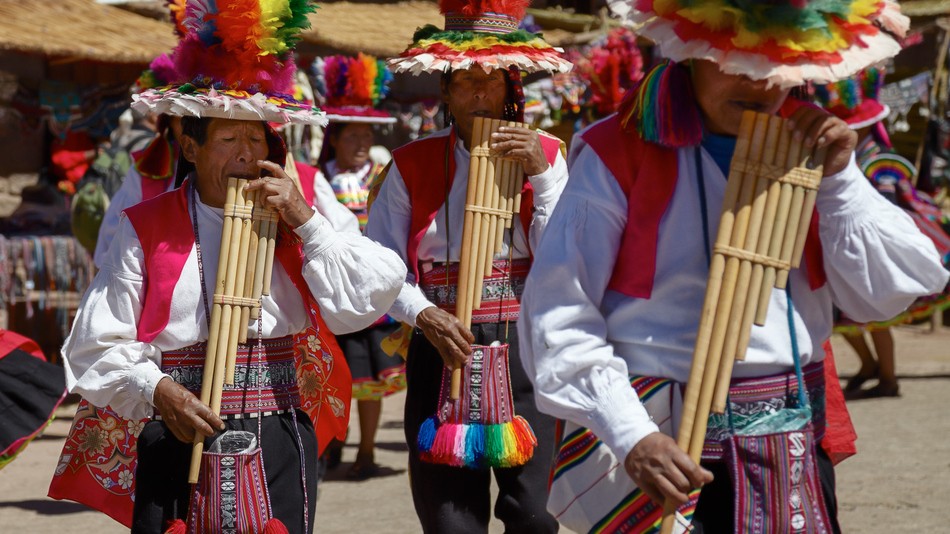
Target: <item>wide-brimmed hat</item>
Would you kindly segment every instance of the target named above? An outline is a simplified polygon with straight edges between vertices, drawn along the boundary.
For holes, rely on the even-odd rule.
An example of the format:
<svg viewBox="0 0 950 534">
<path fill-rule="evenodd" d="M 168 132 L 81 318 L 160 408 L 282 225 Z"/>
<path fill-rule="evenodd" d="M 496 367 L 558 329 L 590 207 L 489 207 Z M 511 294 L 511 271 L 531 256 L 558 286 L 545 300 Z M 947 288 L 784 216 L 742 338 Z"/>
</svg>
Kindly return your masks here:
<svg viewBox="0 0 950 534">
<path fill-rule="evenodd" d="M 571 64 L 561 56 L 561 50 L 548 44 L 541 35 L 518 28 L 531 0 L 440 0 L 440 10 L 445 17 L 445 28 L 440 29 L 432 25 L 426 25 L 415 32 L 412 45 L 398 57 L 389 60 L 389 66 L 397 73 L 449 72 L 457 70 L 465 70 L 477 65 L 488 71 L 494 69 L 508 70 L 513 67 L 525 72 L 570 72 Z"/>
<path fill-rule="evenodd" d="M 910 21 L 900 13 L 897 3 L 890 0 L 775 0 L 756 2 L 739 2 L 728 0 L 608 0 L 609 8 L 641 35 L 657 43 L 663 56 L 677 62 L 693 59 L 713 60 L 724 73 L 742 75 L 784 87 L 791 87 L 810 82 L 826 84 L 847 78 L 867 67 L 897 54 L 902 49 L 897 40 L 905 35 Z"/>
<path fill-rule="evenodd" d="M 393 76 L 383 60 L 360 53 L 356 57 L 339 55 L 317 58 L 314 62 L 311 70 L 314 81 L 314 89 L 322 100 L 321 107 L 331 122 L 348 122 L 378 124 L 395 123 L 397 118 L 376 107 L 388 93 L 388 85 L 392 80 Z"/>
<path fill-rule="evenodd" d="M 295 69 L 293 50 L 301 31 L 309 27 L 307 15 L 316 8 L 309 0 L 186 0 L 183 9 L 179 0 L 172 12 L 181 41 L 170 56 L 170 65 L 163 64 L 171 81 L 168 85 L 147 89 L 133 96 L 133 107 L 139 111 L 173 115 L 326 125 L 324 114 L 311 105 L 297 100 L 292 96 Z"/>
<path fill-rule="evenodd" d="M 831 84 L 815 86 L 815 98 L 823 107 L 843 120 L 853 129 L 857 130 L 877 123 L 884 119 L 891 113 L 888 106 L 879 102 L 878 97 L 884 81 L 884 68 L 870 67 L 851 77 Z"/>
</svg>

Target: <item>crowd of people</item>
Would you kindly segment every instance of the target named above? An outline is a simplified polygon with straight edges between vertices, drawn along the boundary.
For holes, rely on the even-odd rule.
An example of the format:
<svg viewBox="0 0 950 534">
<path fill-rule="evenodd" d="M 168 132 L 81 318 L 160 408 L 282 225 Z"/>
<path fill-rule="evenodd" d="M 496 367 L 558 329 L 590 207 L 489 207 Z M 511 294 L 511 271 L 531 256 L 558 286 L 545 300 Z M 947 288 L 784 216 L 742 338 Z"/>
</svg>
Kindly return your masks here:
<svg viewBox="0 0 950 534">
<path fill-rule="evenodd" d="M 312 66 L 318 107 L 294 98 L 294 45 L 314 6 L 307 2 L 216 2 L 184 0 L 174 12 L 180 44 L 153 64 L 131 107 L 154 122 L 155 136 L 133 154 L 131 166 L 103 214 L 94 249 L 97 271 L 62 350 L 67 388 L 82 397 L 49 494 L 89 504 L 138 532 L 311 532 L 318 530 L 317 489 L 324 474 L 340 463 L 353 399 L 357 401 L 359 449 L 345 476 L 361 480 L 376 476 L 375 439 L 384 398 L 405 389 L 404 424 L 412 498 L 422 532 L 486 532 L 493 514 L 509 532 L 731 532 L 839 532 L 833 465 L 853 451 L 853 431 L 842 397 L 899 396 L 890 327 L 943 308 L 950 246 L 939 208 L 911 186 L 909 163 L 894 152 L 882 123 L 888 110 L 876 100 L 883 78 L 881 64 L 898 53 L 908 23 L 894 1 L 774 2 L 748 13 L 720 2 L 610 0 L 612 13 L 657 47 L 642 76 L 626 75 L 602 93 L 600 119 L 564 141 L 525 125 L 524 73 L 567 73 L 572 64 L 539 36 L 520 27 L 529 1 L 441 0 L 446 26 L 419 28 L 405 53 L 387 62 L 367 55 L 322 57 Z M 804 150 L 822 155 L 820 181 L 801 266 L 790 270 L 786 288 L 770 290 L 764 322 L 750 332 L 747 351 L 731 372 L 725 415 L 711 417 L 697 456 L 676 441 L 720 223 L 715 210 L 729 193 L 746 111 L 783 117 Z M 245 215 L 228 178 L 277 215 L 272 277 L 236 347 L 234 383 L 223 385 L 220 400 L 208 402 L 204 354 L 217 343 L 229 277 L 224 232 Z M 375 128 L 396 120 L 378 107 L 393 76 L 438 72 L 445 127 L 391 152 L 375 147 Z M 837 326 L 861 356 L 861 369 L 841 390 L 827 341 Z M 314 161 L 296 161 L 282 135 L 291 124 L 323 127 L 323 146 Z M 610 42 L 629 53 L 596 55 L 589 70 L 606 79 L 641 59 L 629 35 Z M 509 192 L 478 188 L 490 157 L 519 170 Z M 501 217 L 481 241 L 499 241 L 476 268 L 480 214 Z M 797 418 L 798 425 L 755 434 L 775 413 Z M 485 120 L 502 121 L 489 135 L 482 130 Z M 62 399 L 51 385 L 44 406 Z M 482 205 L 482 195 L 510 201 Z M 870 332 L 877 359 L 863 339 Z"/>
</svg>

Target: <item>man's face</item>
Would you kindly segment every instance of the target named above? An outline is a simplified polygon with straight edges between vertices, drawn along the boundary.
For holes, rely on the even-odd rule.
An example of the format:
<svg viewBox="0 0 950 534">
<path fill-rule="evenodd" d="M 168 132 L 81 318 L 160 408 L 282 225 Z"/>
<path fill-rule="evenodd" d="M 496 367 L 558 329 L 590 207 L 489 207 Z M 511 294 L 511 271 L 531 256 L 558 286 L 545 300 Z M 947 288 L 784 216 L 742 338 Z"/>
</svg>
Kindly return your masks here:
<svg viewBox="0 0 950 534">
<path fill-rule="evenodd" d="M 449 82 L 442 87 L 442 93 L 443 99 L 456 122 L 463 139 L 470 143 L 474 119 L 478 116 L 495 119 L 502 119 L 507 93 L 507 87 L 505 75 L 502 70 L 493 70 L 487 73 L 480 67 L 476 67 L 470 69 L 452 72 Z"/>
<path fill-rule="evenodd" d="M 789 89 L 782 89 L 777 86 L 767 88 L 767 81 L 754 81 L 746 76 L 725 74 L 721 71 L 716 63 L 704 60 L 693 60 L 691 74 L 697 102 L 702 113 L 706 129 L 714 134 L 737 136 L 743 111 L 748 110 L 770 114 L 776 113 L 782 105 L 789 93 Z"/>
<path fill-rule="evenodd" d="M 335 158 L 340 169 L 356 169 L 365 164 L 369 158 L 369 151 L 373 143 L 374 137 L 372 128 L 369 124 L 356 123 L 344 124 L 335 136 L 331 137 L 330 142 L 335 151 Z"/>
<path fill-rule="evenodd" d="M 189 136 L 183 136 L 182 148 L 185 157 L 195 165 L 198 189 L 203 202 L 211 206 L 222 207 L 226 199 L 227 179 L 233 177 L 252 179 L 260 176 L 260 169 L 256 161 L 266 159 L 269 151 L 263 123 L 258 121 L 235 120 L 214 118 L 209 123 L 205 142 L 202 146 Z"/>
</svg>

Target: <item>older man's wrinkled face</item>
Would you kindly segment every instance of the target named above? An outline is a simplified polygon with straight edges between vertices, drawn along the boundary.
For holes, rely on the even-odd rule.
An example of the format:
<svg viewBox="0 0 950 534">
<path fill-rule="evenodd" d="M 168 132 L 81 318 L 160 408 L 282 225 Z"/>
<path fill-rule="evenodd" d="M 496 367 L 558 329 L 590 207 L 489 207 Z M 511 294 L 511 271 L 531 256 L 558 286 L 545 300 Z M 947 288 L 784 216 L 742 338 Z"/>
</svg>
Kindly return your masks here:
<svg viewBox="0 0 950 534">
<path fill-rule="evenodd" d="M 484 69 L 476 66 L 471 69 L 452 72 L 447 83 L 443 82 L 442 89 L 443 100 L 456 121 L 462 139 L 469 145 L 475 117 L 502 119 L 504 112 L 504 107 L 507 95 L 507 83 L 504 71 L 496 69 L 486 73 Z"/>
<path fill-rule="evenodd" d="M 776 86 L 767 87 L 767 82 L 762 80 L 757 81 L 741 75 L 726 74 L 720 71 L 718 64 L 704 60 L 693 60 L 691 73 L 696 99 L 702 113 L 706 130 L 716 134 L 737 136 L 743 111 L 748 110 L 769 114 L 775 114 L 783 104 L 790 90 Z"/>
<path fill-rule="evenodd" d="M 234 177 L 252 179 L 261 176 L 261 170 L 256 161 L 266 159 L 269 151 L 263 122 L 213 118 L 209 122 L 205 142 L 199 145 L 195 140 L 188 136 L 183 136 L 182 148 L 185 157 L 195 165 L 197 177 L 197 186 L 202 202 L 211 206 L 223 207 L 226 197 L 228 177 Z"/>
</svg>

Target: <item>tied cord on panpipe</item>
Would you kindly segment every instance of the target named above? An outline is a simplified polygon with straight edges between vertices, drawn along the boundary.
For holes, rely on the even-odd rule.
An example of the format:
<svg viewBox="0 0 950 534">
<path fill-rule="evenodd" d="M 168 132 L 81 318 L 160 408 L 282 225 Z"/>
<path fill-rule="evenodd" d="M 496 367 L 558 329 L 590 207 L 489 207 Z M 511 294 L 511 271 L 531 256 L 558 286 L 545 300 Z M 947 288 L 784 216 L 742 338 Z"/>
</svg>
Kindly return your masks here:
<svg viewBox="0 0 950 534">
<path fill-rule="evenodd" d="M 272 208 L 262 206 L 258 199 L 258 191 L 245 192 L 247 180 L 232 177 L 228 180 L 221 240 L 200 398 L 201 402 L 211 407 L 215 414 L 220 414 L 223 384 L 233 384 L 238 344 L 246 342 L 249 321 L 259 321 L 261 296 L 269 295 L 279 218 L 277 212 Z M 200 434 L 195 434 L 188 483 L 197 483 L 201 462 L 204 439 Z"/>
<path fill-rule="evenodd" d="M 801 140 L 791 135 L 784 118 L 746 111 L 743 115 L 725 192 L 718 231 L 714 246 L 692 365 L 683 400 L 683 410 L 676 443 L 698 464 L 701 458 L 710 413 L 725 413 L 734 361 L 744 359 L 750 340 L 752 325 L 764 325 L 773 288 L 784 289 L 787 284 L 789 269 L 799 267 L 823 171 L 824 149 L 811 154 Z M 667 500 L 661 530 L 663 534 L 671 533 L 674 525 L 676 506 Z"/>
</svg>

